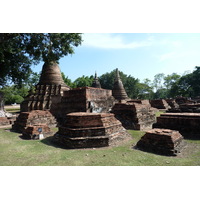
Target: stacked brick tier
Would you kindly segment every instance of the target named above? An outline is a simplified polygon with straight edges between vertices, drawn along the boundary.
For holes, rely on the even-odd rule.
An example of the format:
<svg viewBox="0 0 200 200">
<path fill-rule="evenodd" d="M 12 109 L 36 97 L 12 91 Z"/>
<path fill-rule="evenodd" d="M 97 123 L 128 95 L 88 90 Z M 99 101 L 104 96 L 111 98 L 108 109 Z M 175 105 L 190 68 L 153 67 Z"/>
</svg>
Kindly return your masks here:
<svg viewBox="0 0 200 200">
<path fill-rule="evenodd" d="M 164 113 L 166 114 L 161 114 L 160 117 L 157 117 L 157 121 L 154 125 L 153 123 L 153 128 L 165 128 L 174 130 L 178 130 L 184 137 L 196 137 L 200 138 L 200 113 Z"/>
<path fill-rule="evenodd" d="M 86 148 L 99 147 L 103 147 L 111 145 L 115 145 L 123 141 L 130 139 L 131 137 L 126 131 L 118 120 L 114 116 L 113 114 L 103 113 L 92 113 L 78 112 L 76 113 L 71 113 L 66 116 L 66 120 L 65 125 L 59 127 L 59 131 L 54 135 L 53 141 L 59 145 L 66 148 Z"/>
<path fill-rule="evenodd" d="M 102 113 L 104 112 L 106 113 L 110 111 L 114 103 L 114 99 L 112 95 L 112 91 L 110 90 L 103 89 L 99 88 L 85 87 L 80 87 L 82 88 L 78 88 L 67 91 L 65 91 L 62 97 L 57 96 L 53 97 L 53 101 L 51 109 L 51 113 L 53 113 L 55 117 L 56 116 L 60 123 L 63 123 L 62 119 L 64 119 L 67 113 L 68 114 L 74 112 Z"/>
<path fill-rule="evenodd" d="M 150 105 L 146 104 L 130 103 L 116 103 L 113 108 L 112 111 L 115 115 L 115 116 L 122 124 L 126 129 L 141 130 L 145 130 L 150 129 L 152 128 L 152 124 L 155 123 L 156 119 L 154 110 L 152 109 Z"/>
<path fill-rule="evenodd" d="M 159 154 L 175 156 L 178 152 L 179 154 L 181 150 L 184 145 L 183 138 L 183 136 L 177 131 L 172 130 L 168 129 L 154 129 L 147 131 L 145 135 L 139 140 L 136 146 L 138 148 L 142 150 Z"/>
<path fill-rule="evenodd" d="M 49 62 L 51 63 L 44 63 L 39 83 L 37 84 L 35 88 L 35 92 L 31 91 L 30 92 L 29 94 L 21 104 L 21 112 L 27 112 L 33 110 L 47 110 L 51 108 L 52 101 L 52 97 L 56 95 L 60 95 L 60 96 L 64 93 L 62 92 L 71 89 L 64 82 L 61 75 L 60 69 L 57 63 L 53 62 Z"/>
<path fill-rule="evenodd" d="M 19 116 L 17 118 L 12 127 L 13 130 L 20 133 L 24 133 L 26 129 L 30 126 L 39 125 L 45 125 L 54 127 L 58 124 L 57 123 L 53 115 L 48 111 L 36 110 L 34 110 L 30 112 L 21 112 Z"/>
<path fill-rule="evenodd" d="M 53 134 L 50 129 L 49 126 L 48 126 L 45 124 L 41 124 L 39 125 L 30 125 L 26 127 L 22 134 L 22 137 L 28 139 L 40 139 L 40 138 L 41 133 L 43 137 L 45 137 L 49 136 Z"/>
<path fill-rule="evenodd" d="M 182 112 L 197 113 L 200 113 L 200 103 L 185 103 L 187 104 L 183 104 L 179 105 L 181 113 Z"/>
<path fill-rule="evenodd" d="M 124 88 L 123 83 L 121 80 L 118 69 L 116 69 L 116 76 L 114 84 L 112 91 L 112 94 L 115 99 L 119 101 L 124 100 L 128 100 L 129 98 Z"/>
<path fill-rule="evenodd" d="M 158 99 L 154 100 L 150 100 L 150 103 L 152 107 L 159 109 L 166 109 L 167 110 L 171 108 L 167 102 L 163 99 Z"/>
<path fill-rule="evenodd" d="M 52 101 L 52 96 L 56 95 L 60 95 L 61 91 L 61 85 L 38 85 L 34 88 L 36 89 L 34 94 L 32 94 L 28 95 L 25 99 L 21 104 L 20 106 L 21 108 L 21 112 L 27 112 L 33 110 L 43 110 L 50 109 Z"/>
</svg>

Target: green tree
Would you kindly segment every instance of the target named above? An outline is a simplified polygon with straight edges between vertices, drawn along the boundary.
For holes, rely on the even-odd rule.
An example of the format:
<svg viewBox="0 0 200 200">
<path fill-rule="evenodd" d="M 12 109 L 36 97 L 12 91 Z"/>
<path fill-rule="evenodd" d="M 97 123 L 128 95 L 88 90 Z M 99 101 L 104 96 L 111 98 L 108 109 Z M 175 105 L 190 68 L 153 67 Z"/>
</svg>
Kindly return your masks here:
<svg viewBox="0 0 200 200">
<path fill-rule="evenodd" d="M 160 74 L 156 74 L 154 77 L 153 84 L 153 86 L 157 92 L 158 88 L 159 89 L 163 88 L 164 76 L 165 76 L 164 73 L 158 73 Z"/>
<path fill-rule="evenodd" d="M 166 88 L 166 89 L 170 90 L 173 85 L 174 84 L 182 77 L 176 73 L 172 73 L 171 75 L 168 75 L 164 77 L 164 84 Z"/>
<path fill-rule="evenodd" d="M 71 81 L 72 80 L 67 77 L 69 76 L 65 76 L 65 75 L 62 71 L 61 73 L 62 77 L 66 85 L 67 85 L 72 88 L 75 88 L 76 86 L 76 84 Z"/>
<path fill-rule="evenodd" d="M 147 79 L 143 79 L 145 80 L 141 83 L 139 82 L 136 87 L 138 90 L 138 99 L 152 99 L 153 97 L 153 87 L 151 81 L 152 80 Z"/>
<path fill-rule="evenodd" d="M 87 87 L 85 86 L 91 87 L 94 77 L 92 76 L 88 77 L 90 76 L 86 76 L 82 75 L 84 76 L 77 78 L 74 82 L 74 86 L 77 87 Z"/>
<path fill-rule="evenodd" d="M 0 33 L 0 69 L 1 67 L 0 76 L 0 86 L 4 85 L 9 81 L 10 81 L 18 85 L 22 85 L 23 81 L 27 81 L 32 71 L 30 66 L 33 64 L 37 64 L 41 61 L 48 62 L 53 61 L 57 62 L 60 58 L 69 54 L 74 54 L 74 48 L 80 45 L 82 41 L 81 34 L 77 33 Z"/>
</svg>

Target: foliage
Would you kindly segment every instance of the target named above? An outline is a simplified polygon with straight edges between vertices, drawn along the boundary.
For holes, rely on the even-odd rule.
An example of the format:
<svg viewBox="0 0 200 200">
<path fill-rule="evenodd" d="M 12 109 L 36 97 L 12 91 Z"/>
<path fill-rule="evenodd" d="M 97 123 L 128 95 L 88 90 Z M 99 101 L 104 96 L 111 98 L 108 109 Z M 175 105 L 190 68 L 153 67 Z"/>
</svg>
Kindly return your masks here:
<svg viewBox="0 0 200 200">
<path fill-rule="evenodd" d="M 86 86 L 90 87 L 92 84 L 94 78 L 92 74 L 89 78 L 89 76 L 84 76 L 84 75 L 81 77 L 77 78 L 74 82 L 75 87 L 78 87 L 76 88 L 81 87 L 86 87 Z"/>
<path fill-rule="evenodd" d="M 138 90 L 138 99 L 152 99 L 153 97 L 153 93 L 154 95 L 153 91 L 153 87 L 150 80 L 148 79 L 143 79 L 145 80 L 141 83 L 139 82 L 136 86 L 136 87 Z"/>
<path fill-rule="evenodd" d="M 8 86 L 8 85 L 1 88 L 0 89 L 1 93 L 2 91 L 4 95 L 4 100 L 5 104 L 11 104 L 15 103 L 20 104 L 28 94 L 28 91 L 33 89 L 36 84 L 37 84 L 39 80 L 39 76 L 41 76 L 37 73 L 33 73 L 29 76 L 31 77 L 26 81 L 26 84 L 24 84 L 20 87 L 16 86 L 18 85 L 14 85 Z"/>
<path fill-rule="evenodd" d="M 62 57 L 74 53 L 74 48 L 80 45 L 82 41 L 81 38 L 81 34 L 77 33 L 0 33 L 0 66 L 1 70 L 0 79 L 0 85 L 5 85 L 9 81 L 21 86 L 23 81 L 27 81 L 32 71 L 30 66 L 33 64 L 37 64 L 41 61 L 47 62 L 52 61 L 57 61 Z"/>
<path fill-rule="evenodd" d="M 11 86 L 5 86 L 5 87 L 0 89 L 0 91 L 4 93 L 4 103 L 6 104 L 10 104 L 17 103 L 17 104 L 21 103 L 24 99 L 24 98 L 28 93 L 29 89 L 26 87 L 18 88 L 13 85 Z"/>
<path fill-rule="evenodd" d="M 72 80 L 67 77 L 69 76 L 65 76 L 65 75 L 62 71 L 61 73 L 62 77 L 66 85 L 72 88 L 76 88 L 76 87 L 75 83 L 71 81 Z"/>
</svg>

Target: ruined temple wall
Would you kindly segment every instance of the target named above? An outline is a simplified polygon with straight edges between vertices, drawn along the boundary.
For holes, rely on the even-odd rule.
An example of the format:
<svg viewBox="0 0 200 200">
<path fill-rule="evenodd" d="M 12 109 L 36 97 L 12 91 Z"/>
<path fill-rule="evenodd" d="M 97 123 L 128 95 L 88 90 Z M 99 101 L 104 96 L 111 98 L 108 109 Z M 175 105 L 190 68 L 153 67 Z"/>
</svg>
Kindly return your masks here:
<svg viewBox="0 0 200 200">
<path fill-rule="evenodd" d="M 85 87 L 81 87 L 83 88 L 78 88 L 67 91 L 64 92 L 63 96 L 58 97 L 52 97 L 52 106 L 50 111 L 58 118 L 65 118 L 66 114 L 74 112 L 80 112 L 97 113 L 108 112 L 110 111 L 114 103 L 114 99 L 112 96 L 112 91 L 99 88 Z"/>
<path fill-rule="evenodd" d="M 152 107 L 159 109 L 167 109 L 171 108 L 167 102 L 163 99 L 157 99 L 155 100 L 150 100 L 150 103 Z"/>
<path fill-rule="evenodd" d="M 157 121 L 154 125 L 153 123 L 153 128 L 163 128 L 175 130 L 178 130 L 183 136 L 188 137 L 200 137 L 200 114 L 198 113 L 164 113 L 166 114 L 161 114 L 160 117 L 157 117 Z"/>
<path fill-rule="evenodd" d="M 155 121 L 156 119 L 154 110 L 152 109 L 150 105 L 145 105 L 134 103 L 116 103 L 113 108 L 112 111 L 115 115 L 115 116 L 122 124 L 126 129 L 141 130 L 145 130 L 150 129 L 152 128 L 152 124 L 156 122 Z"/>
</svg>

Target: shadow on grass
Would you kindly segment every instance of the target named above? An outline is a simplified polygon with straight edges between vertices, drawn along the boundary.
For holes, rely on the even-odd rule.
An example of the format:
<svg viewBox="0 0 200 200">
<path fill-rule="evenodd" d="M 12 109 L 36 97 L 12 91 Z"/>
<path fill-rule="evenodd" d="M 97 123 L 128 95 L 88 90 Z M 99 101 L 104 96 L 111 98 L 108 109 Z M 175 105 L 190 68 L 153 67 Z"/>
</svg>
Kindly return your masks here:
<svg viewBox="0 0 200 200">
<path fill-rule="evenodd" d="M 42 143 L 46 145 L 56 147 L 54 148 L 68 149 L 69 150 L 73 148 L 67 148 L 61 145 L 59 145 L 54 142 L 53 141 L 53 136 L 50 136 L 40 141 L 42 142 Z"/>
<path fill-rule="evenodd" d="M 160 151 L 156 151 L 150 148 L 148 150 L 137 146 L 138 145 L 136 145 L 132 146 L 133 151 L 134 150 L 137 150 L 143 152 L 152 154 L 161 156 L 166 157 L 174 157 L 178 155 L 172 154 L 174 155 L 167 154 L 161 151 L 159 152 Z"/>
</svg>

